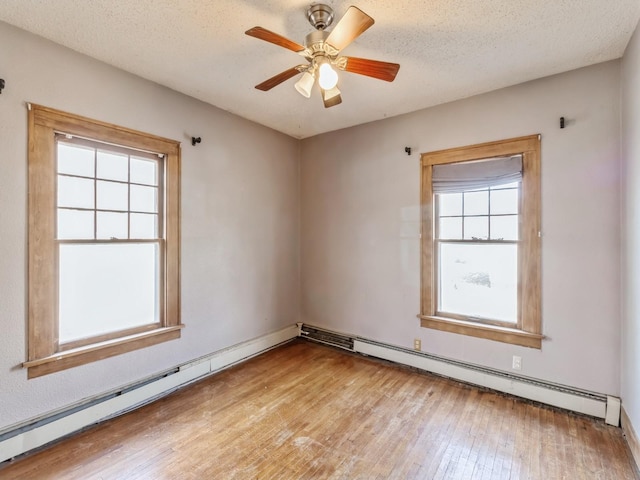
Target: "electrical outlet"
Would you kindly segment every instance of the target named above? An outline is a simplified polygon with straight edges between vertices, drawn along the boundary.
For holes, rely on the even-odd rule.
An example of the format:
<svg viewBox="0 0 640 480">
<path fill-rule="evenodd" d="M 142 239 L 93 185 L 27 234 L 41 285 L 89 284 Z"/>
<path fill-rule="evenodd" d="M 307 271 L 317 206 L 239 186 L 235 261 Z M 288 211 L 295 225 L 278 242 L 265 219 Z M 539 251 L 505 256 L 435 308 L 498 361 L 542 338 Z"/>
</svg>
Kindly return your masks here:
<svg viewBox="0 0 640 480">
<path fill-rule="evenodd" d="M 519 356 L 514 355 L 512 361 L 512 369 L 520 371 L 522 367 L 522 358 Z"/>
<path fill-rule="evenodd" d="M 416 338 L 415 340 L 414 338 L 414 350 L 419 351 L 421 351 L 421 339 Z"/>
</svg>

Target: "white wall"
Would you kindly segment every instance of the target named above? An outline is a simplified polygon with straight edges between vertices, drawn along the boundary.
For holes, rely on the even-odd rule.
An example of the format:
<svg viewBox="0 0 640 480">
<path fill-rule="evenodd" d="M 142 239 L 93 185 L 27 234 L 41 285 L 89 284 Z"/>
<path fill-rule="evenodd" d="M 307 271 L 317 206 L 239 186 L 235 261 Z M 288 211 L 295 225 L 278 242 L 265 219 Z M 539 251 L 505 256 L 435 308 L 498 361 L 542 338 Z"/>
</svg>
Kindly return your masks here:
<svg viewBox="0 0 640 480">
<path fill-rule="evenodd" d="M 225 347 L 278 329 L 298 321 L 299 299 L 299 146 L 298 141 L 111 67 L 0 22 L 0 76 L 6 80 L 6 87 L 0 96 L 0 335 L 0 429 L 136 380 Z M 182 319 L 186 325 L 181 339 L 29 381 L 21 363 L 26 360 L 27 116 L 25 100 L 181 141 L 182 149 Z M 202 136 L 202 144 L 192 148 L 189 137 Z"/>
<path fill-rule="evenodd" d="M 302 289 L 301 313 L 302 321 L 410 348 L 414 338 L 421 338 L 423 351 L 509 371 L 513 354 L 522 355 L 522 375 L 618 396 L 619 392 L 620 298 L 619 233 L 620 224 L 619 61 L 615 61 L 531 82 L 410 114 L 303 140 L 301 155 L 302 229 L 301 239 Z M 416 315 L 419 311 L 419 153 L 538 133 L 542 134 L 543 320 L 544 339 L 542 351 L 422 328 Z M 566 129 L 558 128 L 561 115 L 568 120 Z M 413 148 L 412 156 L 405 155 L 405 145 Z"/>
<path fill-rule="evenodd" d="M 622 402 L 636 432 L 640 432 L 640 25 L 626 49 L 622 64 L 621 94 L 622 112 L 622 146 L 624 189 L 623 246 L 622 268 L 623 280 L 623 296 L 622 347 L 621 364 Z"/>
</svg>

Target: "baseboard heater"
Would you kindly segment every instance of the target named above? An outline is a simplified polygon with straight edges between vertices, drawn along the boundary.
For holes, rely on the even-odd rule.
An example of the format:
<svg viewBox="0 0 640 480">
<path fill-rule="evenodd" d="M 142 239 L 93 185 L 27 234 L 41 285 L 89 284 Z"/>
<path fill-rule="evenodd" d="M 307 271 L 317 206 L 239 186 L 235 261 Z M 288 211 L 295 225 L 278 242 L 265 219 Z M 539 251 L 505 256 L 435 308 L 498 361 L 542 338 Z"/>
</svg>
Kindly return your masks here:
<svg viewBox="0 0 640 480">
<path fill-rule="evenodd" d="M 230 347 L 178 366 L 154 376 L 64 408 L 10 427 L 0 432 L 0 463 L 65 437 L 84 428 L 122 414 L 155 400 L 199 379 L 241 362 L 297 337 L 337 347 L 364 355 L 375 357 L 416 368 L 443 376 L 584 414 L 604 419 L 609 424 L 619 426 L 620 416 L 620 402 L 618 398 L 533 379 L 437 356 L 305 324 L 299 323 L 270 334 Z"/>
<path fill-rule="evenodd" d="M 610 425 L 619 426 L 620 418 L 620 402 L 619 398 L 603 394 L 592 392 L 506 372 L 392 345 L 360 337 L 341 333 L 306 324 L 299 324 L 300 337 L 349 350 L 357 353 L 382 359 L 405 365 L 460 381 L 495 390 L 553 406 L 603 419 Z"/>
<path fill-rule="evenodd" d="M 345 349 L 350 351 L 354 351 L 354 338 L 345 335 L 330 331 L 310 326 L 305 324 L 301 324 L 299 332 L 300 332 L 300 336 L 309 340 Z"/>
<path fill-rule="evenodd" d="M 180 365 L 153 376 L 85 400 L 78 403 L 10 427 L 0 432 L 0 462 L 6 461 L 91 426 L 145 405 L 193 382 L 253 357 L 299 336 L 299 329 L 292 325 L 283 329 L 224 349 Z"/>
</svg>

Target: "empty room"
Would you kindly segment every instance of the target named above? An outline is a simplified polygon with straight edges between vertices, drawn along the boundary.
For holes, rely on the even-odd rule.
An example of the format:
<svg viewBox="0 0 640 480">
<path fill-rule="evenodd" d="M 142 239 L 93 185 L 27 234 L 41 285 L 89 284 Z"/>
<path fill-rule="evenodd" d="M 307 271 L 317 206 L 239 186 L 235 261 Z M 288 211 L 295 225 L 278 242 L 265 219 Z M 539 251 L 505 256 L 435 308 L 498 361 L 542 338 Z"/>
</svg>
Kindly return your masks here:
<svg viewBox="0 0 640 480">
<path fill-rule="evenodd" d="M 636 0 L 337 1 L 1 0 L 0 9 L 0 479 L 640 479 L 640 2 Z"/>
</svg>

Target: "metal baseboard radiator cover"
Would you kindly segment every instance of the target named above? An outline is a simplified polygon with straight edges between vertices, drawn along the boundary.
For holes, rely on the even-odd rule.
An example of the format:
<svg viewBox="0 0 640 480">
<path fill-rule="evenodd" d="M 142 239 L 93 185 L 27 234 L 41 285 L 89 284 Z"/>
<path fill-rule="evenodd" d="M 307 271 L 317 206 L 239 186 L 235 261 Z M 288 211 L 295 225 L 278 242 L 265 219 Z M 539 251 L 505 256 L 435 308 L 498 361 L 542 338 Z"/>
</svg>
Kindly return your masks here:
<svg viewBox="0 0 640 480">
<path fill-rule="evenodd" d="M 354 351 L 354 338 L 346 335 L 314 327 L 304 324 L 302 324 L 300 331 L 300 336 L 307 339 L 321 343 L 345 349 L 350 351 Z"/>
<path fill-rule="evenodd" d="M 412 367 L 459 381 L 491 389 L 534 401 L 603 419 L 610 425 L 619 426 L 620 412 L 620 399 L 609 395 L 584 390 L 498 370 L 417 351 L 356 336 L 353 336 L 303 324 L 299 326 L 300 337 L 346 349 L 363 355 L 375 357 Z"/>
<path fill-rule="evenodd" d="M 488 374 L 553 390 L 592 399 L 606 402 L 607 397 L 605 395 L 552 383 L 520 375 L 511 374 L 503 371 L 451 359 L 430 354 L 423 352 L 415 351 L 370 340 L 358 338 L 358 341 L 372 345 L 394 350 L 401 352 L 406 352 L 416 356 L 479 372 L 479 373 Z"/>
<path fill-rule="evenodd" d="M 148 378 L 126 385 L 66 407 L 0 430 L 0 463 L 65 437 L 82 429 L 130 411 L 164 396 L 195 381 L 253 357 L 299 336 L 299 329 L 292 325 L 282 329 L 229 347 L 190 361 Z"/>
</svg>

